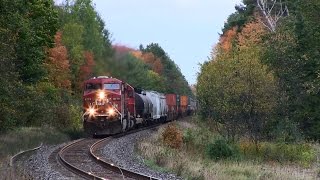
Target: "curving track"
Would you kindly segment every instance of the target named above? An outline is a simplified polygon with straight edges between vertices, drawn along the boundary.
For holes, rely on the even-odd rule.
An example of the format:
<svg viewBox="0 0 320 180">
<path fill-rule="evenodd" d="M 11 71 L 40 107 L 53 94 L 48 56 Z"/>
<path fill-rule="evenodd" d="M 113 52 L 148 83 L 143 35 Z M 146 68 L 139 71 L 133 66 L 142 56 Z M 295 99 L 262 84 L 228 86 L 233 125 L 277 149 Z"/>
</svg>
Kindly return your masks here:
<svg viewBox="0 0 320 180">
<path fill-rule="evenodd" d="M 152 177 L 151 177 L 124 169 L 102 159 L 98 152 L 99 148 L 107 144 L 110 140 L 114 138 L 123 136 L 129 133 L 134 133 L 141 130 L 153 128 L 151 127 L 147 127 L 149 128 L 144 128 L 124 134 L 117 135 L 113 137 L 108 137 L 101 140 L 93 139 L 81 139 L 69 144 L 61 149 L 58 155 L 58 159 L 62 165 L 74 173 L 84 178 L 89 179 L 142 179 L 157 179 Z"/>
<path fill-rule="evenodd" d="M 80 139 L 80 140 L 73 142 L 62 148 L 58 154 L 59 159 L 62 164 L 71 171 L 76 174 L 84 178 L 91 179 L 125 179 L 129 179 L 128 177 L 124 177 L 120 174 L 113 171 L 104 167 L 101 165 L 96 163 L 95 159 L 93 159 L 91 155 L 89 150 L 91 145 L 95 143 L 98 140 L 92 139 Z"/>
</svg>

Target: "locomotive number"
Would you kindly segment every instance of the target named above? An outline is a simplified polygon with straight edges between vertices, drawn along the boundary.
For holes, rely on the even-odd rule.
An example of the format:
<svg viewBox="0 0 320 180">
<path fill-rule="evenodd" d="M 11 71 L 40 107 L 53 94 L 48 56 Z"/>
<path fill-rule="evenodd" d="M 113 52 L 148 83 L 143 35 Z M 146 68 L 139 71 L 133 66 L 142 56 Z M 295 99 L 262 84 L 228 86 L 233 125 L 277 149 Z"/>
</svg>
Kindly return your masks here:
<svg viewBox="0 0 320 180">
<path fill-rule="evenodd" d="M 96 101 L 96 105 L 101 106 L 105 105 L 105 102 L 103 101 Z"/>
</svg>

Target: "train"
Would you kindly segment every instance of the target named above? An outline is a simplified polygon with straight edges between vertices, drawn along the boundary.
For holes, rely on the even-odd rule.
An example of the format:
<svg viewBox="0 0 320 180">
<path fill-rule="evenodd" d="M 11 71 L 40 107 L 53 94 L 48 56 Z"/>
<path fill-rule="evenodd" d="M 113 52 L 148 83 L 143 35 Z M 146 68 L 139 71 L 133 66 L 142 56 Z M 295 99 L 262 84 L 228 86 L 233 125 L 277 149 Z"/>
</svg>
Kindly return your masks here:
<svg viewBox="0 0 320 180">
<path fill-rule="evenodd" d="M 83 85 L 83 113 L 82 117 L 84 130 L 86 134 L 94 136 L 99 135 L 110 135 L 128 131 L 129 130 L 141 126 L 145 126 L 151 124 L 172 121 L 182 117 L 195 114 L 197 109 L 197 104 L 195 99 L 184 95 L 170 94 L 165 94 L 155 91 L 137 89 L 127 83 L 116 78 L 105 76 L 98 76 L 85 81 Z"/>
</svg>

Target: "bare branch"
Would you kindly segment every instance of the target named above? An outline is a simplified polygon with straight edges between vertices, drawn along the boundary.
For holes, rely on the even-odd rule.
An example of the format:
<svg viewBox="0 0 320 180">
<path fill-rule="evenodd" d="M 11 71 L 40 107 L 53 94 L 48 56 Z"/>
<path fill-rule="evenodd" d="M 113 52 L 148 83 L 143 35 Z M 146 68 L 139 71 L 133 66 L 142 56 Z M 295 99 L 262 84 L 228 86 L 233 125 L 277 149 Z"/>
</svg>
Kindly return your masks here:
<svg viewBox="0 0 320 180">
<path fill-rule="evenodd" d="M 279 19 L 285 16 L 289 16 L 289 11 L 287 5 L 286 5 L 281 1 L 283 0 L 257 0 L 257 5 L 260 10 L 262 14 L 264 19 L 263 23 L 270 31 L 274 32 L 276 29 Z"/>
</svg>

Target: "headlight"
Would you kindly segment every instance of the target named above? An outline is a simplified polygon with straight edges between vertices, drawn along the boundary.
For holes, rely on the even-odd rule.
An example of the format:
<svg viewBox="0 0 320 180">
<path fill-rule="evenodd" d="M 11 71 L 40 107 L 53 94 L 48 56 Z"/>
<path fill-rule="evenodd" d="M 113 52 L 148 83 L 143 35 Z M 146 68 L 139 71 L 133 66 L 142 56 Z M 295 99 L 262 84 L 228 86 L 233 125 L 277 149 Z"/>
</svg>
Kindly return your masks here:
<svg viewBox="0 0 320 180">
<path fill-rule="evenodd" d="M 111 109 L 108 109 L 108 114 L 111 116 L 115 115 L 115 110 L 113 108 L 109 108 Z"/>
<path fill-rule="evenodd" d="M 105 99 L 105 93 L 103 92 L 99 92 L 99 99 Z"/>
<path fill-rule="evenodd" d="M 94 116 L 96 112 L 94 108 L 93 107 L 89 107 L 87 110 L 87 112 L 89 115 L 90 116 Z"/>
</svg>

